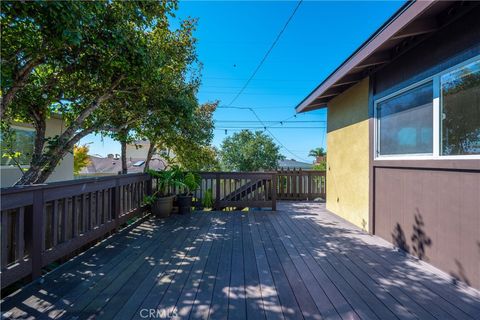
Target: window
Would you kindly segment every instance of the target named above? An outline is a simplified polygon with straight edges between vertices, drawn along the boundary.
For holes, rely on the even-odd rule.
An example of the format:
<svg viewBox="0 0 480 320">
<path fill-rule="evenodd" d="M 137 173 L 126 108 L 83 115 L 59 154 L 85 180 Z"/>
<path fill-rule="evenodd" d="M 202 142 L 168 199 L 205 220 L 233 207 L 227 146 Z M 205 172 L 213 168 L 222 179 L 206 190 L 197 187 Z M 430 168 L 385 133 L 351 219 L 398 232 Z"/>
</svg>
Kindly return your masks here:
<svg viewBox="0 0 480 320">
<path fill-rule="evenodd" d="M 432 102 L 433 98 L 433 87 L 431 82 L 410 90 L 382 102 L 377 105 L 377 110 L 379 130 L 379 154 L 384 155 L 411 154 L 432 154 L 433 150 L 433 124 L 432 120 L 433 114 Z"/>
<path fill-rule="evenodd" d="M 480 62 L 477 61 L 454 71 L 446 74 L 441 77 L 441 93 L 442 121 L 441 125 L 442 133 L 442 154 L 447 155 L 459 155 L 480 154 Z"/>
<path fill-rule="evenodd" d="M 376 157 L 403 157 L 407 156 L 432 157 L 458 156 L 479 158 L 480 152 L 480 61 L 478 57 L 458 66 L 429 78 L 417 84 L 381 99 L 375 101 L 376 123 Z"/>
<path fill-rule="evenodd" d="M 19 156 L 17 160 L 20 165 L 29 165 L 31 157 L 33 153 L 35 132 L 32 130 L 16 127 L 12 127 L 11 129 L 13 133 L 12 137 L 13 143 L 13 150 L 11 150 L 8 144 L 4 140 L 3 134 L 0 134 L 1 152 L 1 157 L 0 161 L 2 166 L 9 166 L 14 165 L 13 161 L 5 156 L 4 158 L 5 153 L 16 152 L 20 152 Z"/>
</svg>

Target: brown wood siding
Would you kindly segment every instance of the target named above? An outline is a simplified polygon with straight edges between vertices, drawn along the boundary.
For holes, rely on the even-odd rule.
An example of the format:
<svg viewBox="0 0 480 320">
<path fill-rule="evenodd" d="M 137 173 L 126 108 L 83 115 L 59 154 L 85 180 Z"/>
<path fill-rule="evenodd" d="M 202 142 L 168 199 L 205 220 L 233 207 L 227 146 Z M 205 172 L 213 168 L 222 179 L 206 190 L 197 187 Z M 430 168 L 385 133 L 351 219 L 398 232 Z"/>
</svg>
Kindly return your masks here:
<svg viewBox="0 0 480 320">
<path fill-rule="evenodd" d="M 370 178 L 373 182 L 371 197 L 371 232 L 418 256 L 444 271 L 476 288 L 480 288 L 480 160 L 374 160 L 372 150 L 370 172 Z M 480 7 L 476 7 L 460 19 L 437 32 L 421 43 L 372 75 L 370 101 L 370 141 L 373 149 L 373 101 L 480 54 L 480 24 L 478 18 L 480 14 Z M 418 237 L 413 237 L 415 229 Z M 419 242 L 423 244 L 423 248 L 418 246 Z"/>
<path fill-rule="evenodd" d="M 375 226 L 376 234 L 414 255 L 418 256 L 472 286 L 480 288 L 480 172 L 465 172 L 446 170 L 430 170 L 406 168 L 390 168 L 380 167 L 375 169 Z"/>
</svg>

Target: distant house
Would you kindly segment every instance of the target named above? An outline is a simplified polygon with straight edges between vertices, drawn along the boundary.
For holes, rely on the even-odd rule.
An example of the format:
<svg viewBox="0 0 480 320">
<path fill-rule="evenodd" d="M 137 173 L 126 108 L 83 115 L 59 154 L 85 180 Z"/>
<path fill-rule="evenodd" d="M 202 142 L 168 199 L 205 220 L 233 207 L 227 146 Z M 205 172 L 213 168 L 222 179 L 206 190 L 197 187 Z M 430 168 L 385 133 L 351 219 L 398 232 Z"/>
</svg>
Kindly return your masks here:
<svg viewBox="0 0 480 320">
<path fill-rule="evenodd" d="M 12 128 L 16 134 L 16 143 L 15 150 L 21 153 L 19 160 L 22 168 L 28 168 L 29 166 L 34 146 L 35 130 L 31 124 L 23 123 L 13 123 Z M 22 174 L 17 166 L 14 165 L 11 160 L 3 157 L 3 150 L 0 159 L 0 170 L 1 172 L 0 187 L 9 187 L 19 180 Z M 67 153 L 54 170 L 50 177 L 47 180 L 47 182 L 53 182 L 73 179 L 73 153 Z M 65 129 L 65 123 L 61 116 L 55 114 L 46 120 L 46 137 L 52 137 L 61 134 Z"/>
<path fill-rule="evenodd" d="M 121 159 L 110 154 L 109 157 L 90 156 L 90 164 L 86 167 L 81 170 L 79 174 L 80 177 L 103 176 L 115 175 L 119 174 L 122 170 Z M 127 160 L 127 169 L 128 173 L 136 173 L 143 172 L 145 165 L 145 158 L 136 158 L 129 157 Z M 154 170 L 163 170 L 165 167 L 165 161 L 155 156 L 150 162 L 150 168 Z"/>
<path fill-rule="evenodd" d="M 141 158 L 146 159 L 150 145 L 150 142 L 145 140 L 138 140 L 133 143 L 129 144 L 127 144 L 126 149 L 127 158 Z"/>
<path fill-rule="evenodd" d="M 327 140 L 327 208 L 336 214 L 444 270 L 455 277 L 480 289 L 480 35 L 480 6 L 478 2 L 414 1 L 407 3 L 296 107 L 297 113 L 324 108 L 328 109 Z"/>
<path fill-rule="evenodd" d="M 281 169 L 299 169 L 308 170 L 313 169 L 313 164 L 304 162 L 297 161 L 293 159 L 287 159 L 283 160 L 280 160 L 278 163 L 278 168 Z"/>
</svg>

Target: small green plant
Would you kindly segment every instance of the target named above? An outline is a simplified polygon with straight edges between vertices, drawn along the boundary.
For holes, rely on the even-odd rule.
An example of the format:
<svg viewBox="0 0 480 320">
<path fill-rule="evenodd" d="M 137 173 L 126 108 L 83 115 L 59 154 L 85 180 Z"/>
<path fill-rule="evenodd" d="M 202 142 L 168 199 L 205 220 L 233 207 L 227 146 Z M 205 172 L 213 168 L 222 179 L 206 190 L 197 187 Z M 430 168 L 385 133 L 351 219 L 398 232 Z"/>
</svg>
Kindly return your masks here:
<svg viewBox="0 0 480 320">
<path fill-rule="evenodd" d="M 212 208 L 213 206 L 213 194 L 212 189 L 207 189 L 202 200 L 202 204 L 204 208 Z"/>
<path fill-rule="evenodd" d="M 152 205 L 157 200 L 157 196 L 155 195 L 145 195 L 143 199 L 144 204 L 148 205 Z"/>
<path fill-rule="evenodd" d="M 199 175 L 195 173 L 191 172 L 186 172 L 183 177 L 183 181 L 182 181 L 186 189 L 185 195 L 189 195 L 199 187 L 201 179 Z"/>
<path fill-rule="evenodd" d="M 143 200 L 147 204 L 152 204 L 156 201 L 158 197 L 166 197 L 172 195 L 173 188 L 184 188 L 185 186 L 182 180 L 183 175 L 181 170 L 177 167 L 173 167 L 170 169 L 161 171 L 149 170 L 147 172 L 152 178 L 156 180 L 156 191 L 151 195 L 146 195 Z"/>
</svg>

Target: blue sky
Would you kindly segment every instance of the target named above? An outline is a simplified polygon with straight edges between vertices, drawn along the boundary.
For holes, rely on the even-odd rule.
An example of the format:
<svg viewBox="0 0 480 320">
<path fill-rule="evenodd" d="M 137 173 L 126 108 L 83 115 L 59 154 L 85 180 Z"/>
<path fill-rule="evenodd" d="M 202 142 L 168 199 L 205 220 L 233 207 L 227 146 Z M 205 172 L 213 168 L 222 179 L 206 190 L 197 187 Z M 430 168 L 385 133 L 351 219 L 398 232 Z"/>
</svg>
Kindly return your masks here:
<svg viewBox="0 0 480 320">
<path fill-rule="evenodd" d="M 280 151 L 288 158 L 311 162 L 313 158 L 308 158 L 308 151 L 313 148 L 326 145 L 326 110 L 319 110 L 295 116 L 294 107 L 337 67 L 402 5 L 403 1 L 373 1 L 369 2 L 355 1 L 304 1 L 266 61 L 244 92 L 231 106 L 253 108 L 259 117 L 271 127 L 270 131 L 283 146 Z M 198 56 L 203 65 L 201 86 L 198 97 L 201 102 L 220 100 L 220 106 L 228 106 L 252 73 L 291 14 L 297 3 L 292 1 L 234 2 L 223 1 L 219 2 L 189 1 L 179 3 L 177 18 L 198 17 L 198 27 L 195 35 L 198 40 Z M 216 128 L 213 144 L 219 146 L 223 139 L 241 128 L 262 127 L 251 110 L 220 108 L 215 112 Z M 90 153 L 104 156 L 109 153 L 120 153 L 120 145 L 108 138 L 90 135 L 82 139 L 81 143 L 93 142 L 90 146 Z M 282 125 L 278 121 L 289 120 Z"/>
</svg>

